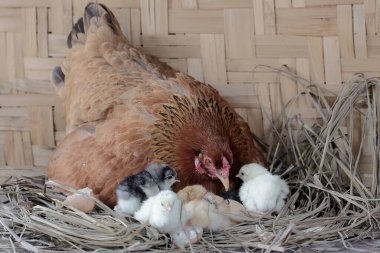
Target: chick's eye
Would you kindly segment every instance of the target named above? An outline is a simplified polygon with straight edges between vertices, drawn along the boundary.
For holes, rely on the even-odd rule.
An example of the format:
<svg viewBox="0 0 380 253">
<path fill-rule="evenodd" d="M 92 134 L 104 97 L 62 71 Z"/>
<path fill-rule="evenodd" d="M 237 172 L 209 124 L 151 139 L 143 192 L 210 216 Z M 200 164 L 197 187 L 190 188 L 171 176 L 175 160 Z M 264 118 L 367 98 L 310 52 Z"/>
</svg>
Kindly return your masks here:
<svg viewBox="0 0 380 253">
<path fill-rule="evenodd" d="M 241 175 L 244 175 L 244 173 L 241 173 Z"/>
</svg>

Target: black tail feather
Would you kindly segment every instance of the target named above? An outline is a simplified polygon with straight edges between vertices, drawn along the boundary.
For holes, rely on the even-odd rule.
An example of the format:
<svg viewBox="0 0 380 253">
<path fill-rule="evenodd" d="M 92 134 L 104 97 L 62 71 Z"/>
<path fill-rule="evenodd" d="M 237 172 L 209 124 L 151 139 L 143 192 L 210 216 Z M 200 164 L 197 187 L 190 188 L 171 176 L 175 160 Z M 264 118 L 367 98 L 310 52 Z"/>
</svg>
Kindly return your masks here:
<svg viewBox="0 0 380 253">
<path fill-rule="evenodd" d="M 78 20 L 74 25 L 72 30 L 69 34 L 67 40 L 67 44 L 68 48 L 72 48 L 73 35 L 74 37 L 75 35 L 78 39 L 78 33 L 85 33 L 86 29 L 87 26 L 87 28 L 89 27 L 89 23 L 92 17 L 96 16 L 100 16 L 99 8 L 97 4 L 91 2 L 85 7 L 84 16 L 79 19 Z"/>
<path fill-rule="evenodd" d="M 100 17 L 101 15 L 101 13 L 98 4 L 91 2 L 90 3 L 89 2 L 85 8 L 84 15 L 85 19 L 88 19 L 85 21 L 89 21 L 92 17 L 96 16 Z M 107 8 L 104 5 L 100 4 L 99 5 L 105 9 Z"/>
<path fill-rule="evenodd" d="M 83 18 L 81 17 L 74 25 L 72 30 L 69 34 L 67 40 L 67 44 L 68 48 L 72 48 L 72 41 L 74 34 L 78 39 L 78 33 L 85 33 L 84 26 Z"/>
<path fill-rule="evenodd" d="M 51 79 L 54 84 L 57 87 L 55 88 L 59 88 L 63 86 L 65 79 L 65 75 L 62 71 L 61 67 L 57 66 L 52 70 L 52 74 Z"/>
<path fill-rule="evenodd" d="M 76 36 L 78 39 L 78 33 L 86 33 L 90 24 L 90 20 L 94 17 L 99 17 L 104 16 L 107 23 L 114 33 L 118 34 L 122 34 L 120 26 L 113 13 L 109 8 L 102 4 L 97 4 L 90 1 L 85 8 L 83 17 L 78 20 L 75 24 L 67 39 L 67 46 L 72 49 L 73 41 L 73 36 Z"/>
</svg>

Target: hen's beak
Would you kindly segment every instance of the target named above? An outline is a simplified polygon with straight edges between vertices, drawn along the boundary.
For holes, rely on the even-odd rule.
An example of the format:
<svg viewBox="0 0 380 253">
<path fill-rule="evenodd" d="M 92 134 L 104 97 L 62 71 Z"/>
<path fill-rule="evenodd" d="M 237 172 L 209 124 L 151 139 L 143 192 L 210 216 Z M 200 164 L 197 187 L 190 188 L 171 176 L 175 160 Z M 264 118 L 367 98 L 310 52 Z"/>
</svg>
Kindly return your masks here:
<svg viewBox="0 0 380 253">
<path fill-rule="evenodd" d="M 216 173 L 216 175 L 218 178 L 222 183 L 226 191 L 230 190 L 229 189 L 229 180 L 228 176 L 226 177 L 227 176 L 223 176 L 218 173 Z"/>
<path fill-rule="evenodd" d="M 240 174 L 237 174 L 236 177 L 241 178 Z"/>
<path fill-rule="evenodd" d="M 174 182 L 174 183 L 179 182 L 181 181 L 179 179 L 175 179 Z"/>
</svg>

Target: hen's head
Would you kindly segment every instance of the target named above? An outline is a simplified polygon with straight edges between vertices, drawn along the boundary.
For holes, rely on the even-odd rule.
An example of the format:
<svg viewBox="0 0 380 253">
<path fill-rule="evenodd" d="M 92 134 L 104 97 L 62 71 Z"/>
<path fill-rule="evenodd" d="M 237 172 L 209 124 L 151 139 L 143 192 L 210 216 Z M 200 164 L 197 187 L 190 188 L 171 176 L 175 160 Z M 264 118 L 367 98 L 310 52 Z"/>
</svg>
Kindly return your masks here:
<svg viewBox="0 0 380 253">
<path fill-rule="evenodd" d="M 206 142 L 198 154 L 194 159 L 195 169 L 197 173 L 206 175 L 213 180 L 217 180 L 219 179 L 222 183 L 226 191 L 230 190 L 229 189 L 229 179 L 230 169 L 233 162 L 233 155 L 227 140 L 222 140 L 222 139 L 215 142 Z"/>
</svg>

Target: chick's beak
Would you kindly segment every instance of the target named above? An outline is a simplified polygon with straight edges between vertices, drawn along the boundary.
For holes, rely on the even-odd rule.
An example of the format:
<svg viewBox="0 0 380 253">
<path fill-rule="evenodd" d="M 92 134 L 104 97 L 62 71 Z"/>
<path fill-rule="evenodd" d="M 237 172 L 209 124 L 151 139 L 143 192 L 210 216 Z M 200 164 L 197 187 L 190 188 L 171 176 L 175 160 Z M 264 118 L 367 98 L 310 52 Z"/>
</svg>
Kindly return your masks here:
<svg viewBox="0 0 380 253">
<path fill-rule="evenodd" d="M 237 174 L 236 177 L 241 178 L 240 174 Z"/>
<path fill-rule="evenodd" d="M 230 190 L 229 189 L 229 177 L 227 176 L 221 175 L 218 173 L 216 173 L 216 175 L 218 178 L 222 183 L 226 191 Z"/>
</svg>

